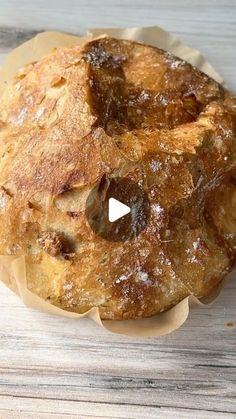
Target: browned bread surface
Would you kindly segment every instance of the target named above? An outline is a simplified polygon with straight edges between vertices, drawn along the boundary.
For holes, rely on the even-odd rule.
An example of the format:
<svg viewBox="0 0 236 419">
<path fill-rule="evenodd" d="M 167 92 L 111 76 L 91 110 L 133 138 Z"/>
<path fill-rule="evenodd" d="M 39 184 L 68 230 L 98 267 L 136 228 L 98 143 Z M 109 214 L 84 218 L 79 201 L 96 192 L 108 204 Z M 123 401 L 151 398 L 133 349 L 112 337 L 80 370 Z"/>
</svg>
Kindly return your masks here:
<svg viewBox="0 0 236 419">
<path fill-rule="evenodd" d="M 214 81 L 189 64 L 166 52 L 150 46 L 106 37 L 102 37 L 72 48 L 55 50 L 40 61 L 30 64 L 19 72 L 15 80 L 4 92 L 0 106 L 0 254 L 25 255 L 28 286 L 30 290 L 53 304 L 66 310 L 82 313 L 97 305 L 103 319 L 132 319 L 150 316 L 172 307 L 191 293 L 199 298 L 209 295 L 216 285 L 222 280 L 233 264 L 236 246 L 236 99 Z M 85 204 L 89 193 L 96 183 L 117 176 L 123 177 L 140 183 L 148 195 L 151 211 L 148 226 L 133 240 L 120 243 L 104 240 L 92 231 L 86 219 Z"/>
</svg>

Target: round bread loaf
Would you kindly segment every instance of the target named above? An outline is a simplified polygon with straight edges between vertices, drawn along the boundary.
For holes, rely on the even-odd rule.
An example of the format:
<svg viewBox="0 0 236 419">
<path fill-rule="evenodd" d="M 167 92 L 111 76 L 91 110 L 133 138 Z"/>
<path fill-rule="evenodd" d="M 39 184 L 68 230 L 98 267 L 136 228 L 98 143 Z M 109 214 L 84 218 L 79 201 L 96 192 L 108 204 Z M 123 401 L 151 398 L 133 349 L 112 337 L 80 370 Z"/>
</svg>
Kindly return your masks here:
<svg viewBox="0 0 236 419">
<path fill-rule="evenodd" d="M 212 79 L 187 63 L 165 51 L 147 45 L 106 37 L 101 37 L 69 49 L 59 49 L 20 70 L 12 84 L 6 88 L 0 102 L 0 255 L 25 255 L 27 280 L 29 290 L 51 303 L 65 310 L 83 313 L 93 307 L 98 307 L 102 319 L 135 319 L 150 316 L 168 309 L 192 293 L 199 298 L 209 295 L 233 265 L 236 249 L 236 99 Z M 106 193 L 103 184 L 117 177 L 136 182 L 148 196 L 150 208 L 149 220 L 145 228 L 131 240 L 114 241 L 106 239 L 92 230 L 86 216 L 86 202 L 95 185 L 101 185 L 101 193 Z"/>
</svg>

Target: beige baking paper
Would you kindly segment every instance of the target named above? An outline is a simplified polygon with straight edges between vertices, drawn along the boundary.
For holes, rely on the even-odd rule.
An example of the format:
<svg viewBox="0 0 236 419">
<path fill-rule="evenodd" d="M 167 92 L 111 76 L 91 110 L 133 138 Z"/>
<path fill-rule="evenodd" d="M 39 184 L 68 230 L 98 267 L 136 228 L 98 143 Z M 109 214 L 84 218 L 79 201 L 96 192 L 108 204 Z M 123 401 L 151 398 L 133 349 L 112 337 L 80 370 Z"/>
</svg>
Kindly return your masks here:
<svg viewBox="0 0 236 419">
<path fill-rule="evenodd" d="M 179 328 L 187 319 L 189 312 L 189 303 L 208 304 L 214 300 L 221 290 L 223 283 L 218 286 L 210 297 L 201 302 L 192 296 L 186 298 L 172 309 L 149 318 L 134 320 L 115 321 L 111 320 L 101 321 L 99 314 L 97 306 L 82 315 L 70 312 L 57 308 L 31 292 L 27 287 L 27 275 L 24 256 L 19 257 L 15 256 L 0 256 L 0 280 L 9 288 L 21 298 L 24 304 L 28 307 L 52 314 L 77 319 L 84 317 L 88 317 L 111 332 L 133 336 L 160 336 L 171 332 Z M 167 50 L 184 59 L 200 69 L 220 83 L 223 83 L 223 80 L 210 64 L 203 57 L 199 52 L 185 45 L 179 40 L 171 34 L 156 26 L 157 27 L 116 29 L 90 29 L 87 36 L 99 36 L 103 34 L 108 34 L 120 38 L 134 40 L 150 44 Z M 0 71 L 0 95 L 5 87 L 12 79 L 19 68 L 31 62 L 39 59 L 54 48 L 61 47 L 71 47 L 81 42 L 84 38 L 73 36 L 66 34 L 54 32 L 45 32 L 28 41 L 12 51 L 7 57 Z"/>
</svg>

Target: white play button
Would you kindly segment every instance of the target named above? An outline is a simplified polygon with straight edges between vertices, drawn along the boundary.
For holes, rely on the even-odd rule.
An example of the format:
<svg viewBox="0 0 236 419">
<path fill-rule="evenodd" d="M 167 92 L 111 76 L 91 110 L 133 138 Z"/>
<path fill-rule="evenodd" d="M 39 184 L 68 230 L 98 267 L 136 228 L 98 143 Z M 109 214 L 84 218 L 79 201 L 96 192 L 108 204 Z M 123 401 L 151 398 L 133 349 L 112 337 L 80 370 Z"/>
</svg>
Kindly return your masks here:
<svg viewBox="0 0 236 419">
<path fill-rule="evenodd" d="M 108 218 L 110 222 L 114 222 L 127 214 L 131 211 L 130 207 L 124 204 L 118 200 L 114 198 L 109 198 L 108 207 Z"/>
<path fill-rule="evenodd" d="M 128 240 L 132 240 L 137 237 L 139 233 L 145 229 L 149 221 L 149 216 L 150 212 L 148 195 L 140 184 L 128 178 L 116 177 L 112 177 L 107 179 L 103 177 L 99 182 L 94 185 L 89 194 L 86 201 L 86 218 L 93 232 L 103 239 L 113 242 L 125 242 Z"/>
</svg>

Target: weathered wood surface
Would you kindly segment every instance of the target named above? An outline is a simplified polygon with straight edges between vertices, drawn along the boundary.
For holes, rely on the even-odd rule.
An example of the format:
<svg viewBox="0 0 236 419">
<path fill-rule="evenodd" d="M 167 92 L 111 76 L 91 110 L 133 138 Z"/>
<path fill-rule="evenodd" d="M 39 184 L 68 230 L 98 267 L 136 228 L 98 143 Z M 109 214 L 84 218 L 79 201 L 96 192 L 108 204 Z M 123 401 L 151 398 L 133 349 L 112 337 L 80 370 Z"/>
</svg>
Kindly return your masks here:
<svg viewBox="0 0 236 419">
<path fill-rule="evenodd" d="M 236 418 L 236 280 L 228 283 L 215 305 L 203 309 L 193 308 L 187 322 L 180 330 L 166 337 L 141 339 L 110 334 L 87 319 L 79 322 L 55 317 L 26 309 L 12 293 L 0 285 L 0 418 L 28 419 L 93 418 L 132 418 L 136 419 L 177 418 Z M 160 0 L 104 1 L 87 0 L 71 1 L 58 0 L 33 2 L 28 0 L 0 0 L 0 62 L 10 49 L 42 30 L 62 30 L 73 33 L 82 33 L 88 26 L 133 26 L 158 24 L 173 32 L 189 44 L 201 50 L 209 59 L 231 88 L 236 91 L 235 71 L 236 67 L 236 1 L 189 1 Z"/>
</svg>

